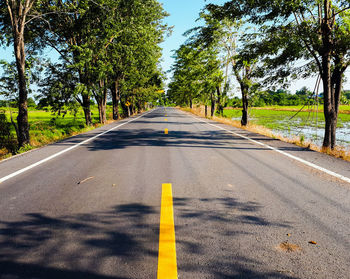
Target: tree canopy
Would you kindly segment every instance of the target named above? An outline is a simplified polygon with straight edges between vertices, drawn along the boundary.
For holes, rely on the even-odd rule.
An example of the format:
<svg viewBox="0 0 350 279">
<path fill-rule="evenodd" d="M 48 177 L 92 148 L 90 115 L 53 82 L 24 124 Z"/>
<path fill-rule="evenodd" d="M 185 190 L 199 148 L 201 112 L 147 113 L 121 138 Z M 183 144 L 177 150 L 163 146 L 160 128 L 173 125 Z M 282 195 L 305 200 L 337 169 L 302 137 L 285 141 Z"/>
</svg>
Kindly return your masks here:
<svg viewBox="0 0 350 279">
<path fill-rule="evenodd" d="M 167 15 L 160 3 L 156 0 L 84 0 L 80 1 L 72 0 L 63 1 L 59 0 L 27 0 L 21 1 L 7 0 L 1 2 L 0 29 L 2 36 L 1 43 L 13 47 L 16 60 L 16 71 L 5 72 L 9 78 L 17 79 L 15 92 L 10 92 L 18 101 L 19 113 L 17 121 L 19 127 L 17 136 L 20 146 L 29 143 L 29 130 L 27 109 L 28 103 L 28 91 L 30 80 L 28 74 L 31 67 L 30 59 L 41 56 L 40 50 L 51 48 L 55 49 L 61 59 L 55 63 L 43 61 L 43 65 L 46 70 L 45 78 L 38 82 L 38 87 L 42 86 L 39 97 L 42 103 L 50 104 L 56 110 L 72 101 L 77 101 L 83 108 L 87 125 L 92 124 L 90 106 L 91 98 L 95 99 L 99 109 L 101 123 L 106 122 L 106 106 L 108 95 L 113 100 L 114 114 L 116 120 L 119 116 L 119 104 L 126 116 L 145 108 L 145 104 L 156 96 L 156 91 L 162 88 L 162 74 L 159 64 L 161 49 L 159 45 L 170 30 L 162 21 Z"/>
</svg>

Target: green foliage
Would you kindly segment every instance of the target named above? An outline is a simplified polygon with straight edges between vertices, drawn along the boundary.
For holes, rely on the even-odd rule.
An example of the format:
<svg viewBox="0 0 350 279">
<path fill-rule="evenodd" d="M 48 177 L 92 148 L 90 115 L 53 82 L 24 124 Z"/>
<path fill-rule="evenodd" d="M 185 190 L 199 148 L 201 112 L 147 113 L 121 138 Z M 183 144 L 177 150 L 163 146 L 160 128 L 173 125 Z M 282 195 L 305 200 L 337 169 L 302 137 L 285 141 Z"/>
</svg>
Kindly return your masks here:
<svg viewBox="0 0 350 279">
<path fill-rule="evenodd" d="M 171 100 L 179 105 L 185 105 L 189 106 L 195 99 L 199 102 L 207 103 L 210 96 L 214 91 L 215 93 L 216 86 L 219 86 L 223 79 L 222 72 L 219 67 L 220 63 L 218 59 L 218 52 L 211 48 L 205 50 L 201 50 L 192 43 L 182 45 L 176 52 L 175 57 L 175 63 L 173 67 L 173 76 L 172 81 L 169 85 L 168 95 Z"/>
<path fill-rule="evenodd" d="M 35 108 L 36 106 L 36 104 L 33 98 L 29 97 L 27 101 L 29 109 L 30 108 Z"/>
<path fill-rule="evenodd" d="M 17 143 L 12 133 L 11 132 L 11 125 L 7 120 L 6 113 L 5 115 L 4 111 L 0 111 L 0 149 L 7 148 L 8 152 L 13 153 L 16 151 L 17 147 Z"/>
<path fill-rule="evenodd" d="M 25 61 L 27 88 L 33 83 L 38 81 L 37 77 L 46 75 L 39 83 L 39 93 L 36 97 L 40 108 L 49 108 L 54 113 L 66 115 L 68 110 L 77 111 L 76 105 L 77 101 L 84 109 L 87 124 L 91 124 L 91 106 L 96 103 L 90 98 L 94 97 L 99 109 L 99 115 L 105 119 L 107 98 L 112 95 L 112 84 L 118 81 L 119 102 L 132 104 L 129 106 L 131 113 L 144 109 L 146 103 L 154 99 L 155 91 L 163 87 L 162 82 L 162 74 L 158 66 L 161 55 L 161 50 L 159 46 L 165 35 L 170 30 L 162 21 L 167 14 L 157 0 L 70 0 L 64 1 L 30 0 L 16 1 L 0 1 L 0 39 L 1 44 L 13 44 L 15 35 L 13 25 L 24 24 L 24 50 L 26 54 Z M 14 62 L 2 61 L 4 74 L 0 79 L 0 94 L 5 95 L 8 99 L 25 102 L 26 97 L 18 98 L 18 91 L 24 96 L 31 92 L 20 86 L 18 68 Z M 37 58 L 42 50 L 48 47 L 55 49 L 60 54 L 60 62 L 55 64 L 45 61 L 40 61 L 42 68 L 38 68 Z M 15 22 L 10 20 L 9 7 L 15 13 L 19 13 L 20 6 L 27 4 L 31 7 L 24 16 L 26 20 Z M 34 101 L 29 99 L 29 106 L 34 107 Z"/>
<path fill-rule="evenodd" d="M 328 0 L 300 1 L 283 0 L 279 1 L 254 1 L 232 0 L 220 6 L 210 4 L 206 7 L 217 19 L 234 18 L 238 20 L 243 18 L 257 27 L 258 31 L 246 34 L 247 42 L 244 52 L 249 56 L 259 58 L 259 74 L 268 86 L 274 85 L 279 86 L 288 84 L 289 80 L 314 76 L 317 72 L 323 83 L 324 95 L 324 111 L 326 118 L 325 132 L 323 146 L 334 148 L 336 137 L 335 132 L 337 124 L 337 117 L 340 101 L 342 84 L 344 79 L 344 73 L 350 64 L 350 10 L 349 1 L 332 1 Z"/>
<path fill-rule="evenodd" d="M 67 64 L 65 68 L 74 72 L 81 86 L 77 86 L 74 90 L 70 89 L 71 92 L 79 92 L 73 96 L 82 104 L 85 96 L 93 96 L 101 109 L 106 102 L 107 93 L 113 94 L 112 85 L 117 81 L 119 94 L 118 98 L 123 104 L 131 103 L 130 108 L 138 107 L 143 109 L 145 98 L 153 99 L 151 95 L 147 95 L 153 90 L 146 90 L 160 83 L 153 77 L 162 77 L 157 66 L 162 53 L 158 43 L 163 42 L 163 37 L 168 28 L 162 23 L 162 19 L 167 15 L 157 0 L 120 0 L 76 1 L 70 0 L 63 2 L 59 1 L 51 8 L 59 12 L 52 15 L 49 19 L 54 34 L 47 37 L 49 44 L 58 49 Z M 85 106 L 89 105 L 85 101 Z"/>
</svg>

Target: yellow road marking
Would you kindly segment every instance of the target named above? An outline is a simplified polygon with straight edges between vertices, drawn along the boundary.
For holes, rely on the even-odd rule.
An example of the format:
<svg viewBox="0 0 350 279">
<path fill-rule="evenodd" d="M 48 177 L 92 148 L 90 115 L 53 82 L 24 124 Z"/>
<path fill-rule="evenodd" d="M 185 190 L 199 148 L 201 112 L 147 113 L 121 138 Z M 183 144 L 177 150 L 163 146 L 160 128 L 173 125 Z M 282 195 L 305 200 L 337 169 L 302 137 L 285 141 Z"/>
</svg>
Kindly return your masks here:
<svg viewBox="0 0 350 279">
<path fill-rule="evenodd" d="M 160 224 L 159 245 L 158 266 L 157 279 L 177 279 L 177 273 L 176 250 L 175 237 L 174 216 L 173 209 L 172 186 L 169 182 L 166 184 L 162 184 L 162 192 L 161 207 Z"/>
<path fill-rule="evenodd" d="M 168 121 L 167 117 L 166 119 L 165 117 L 165 121 Z"/>
<path fill-rule="evenodd" d="M 164 133 L 167 134 L 168 134 L 168 130 L 169 129 L 165 128 Z"/>
</svg>

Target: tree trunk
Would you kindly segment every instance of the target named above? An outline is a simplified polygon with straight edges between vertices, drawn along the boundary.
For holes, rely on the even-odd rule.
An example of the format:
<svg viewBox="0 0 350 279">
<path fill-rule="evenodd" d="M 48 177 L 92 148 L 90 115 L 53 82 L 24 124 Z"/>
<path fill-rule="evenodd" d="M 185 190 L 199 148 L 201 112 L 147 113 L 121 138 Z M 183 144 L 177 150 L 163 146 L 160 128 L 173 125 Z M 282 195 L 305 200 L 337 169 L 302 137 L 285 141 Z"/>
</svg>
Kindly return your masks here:
<svg viewBox="0 0 350 279">
<path fill-rule="evenodd" d="M 242 113 L 241 124 L 242 126 L 246 126 L 248 123 L 248 92 L 247 88 L 243 87 L 242 90 Z"/>
<path fill-rule="evenodd" d="M 26 10 L 22 4 L 28 5 L 28 2 L 22 3 L 22 2 L 15 4 L 15 0 L 7 3 L 7 7 L 10 15 L 11 21 L 12 30 L 14 46 L 14 51 L 18 76 L 19 97 L 18 100 L 18 112 L 17 121 L 18 127 L 17 136 L 19 147 L 29 144 L 29 126 L 28 122 L 27 99 L 27 88 L 25 71 L 26 61 L 25 53 L 24 30 L 25 23 L 26 17 L 26 13 L 30 10 Z"/>
<path fill-rule="evenodd" d="M 98 103 L 99 115 L 99 120 L 101 124 L 105 124 L 107 121 L 106 111 L 107 95 L 105 91 L 103 95 L 100 99 Z"/>
<path fill-rule="evenodd" d="M 336 145 L 336 130 L 338 118 L 339 107 L 341 94 L 342 86 L 342 71 L 340 68 L 341 63 L 340 59 L 336 58 L 335 61 L 335 67 L 333 70 L 332 79 L 331 77 L 332 100 L 332 104 L 334 113 L 333 114 L 331 120 L 331 130 L 330 134 L 331 138 L 331 149 L 334 149 Z"/>
<path fill-rule="evenodd" d="M 107 95 L 107 88 L 103 85 L 105 85 L 105 83 L 102 79 L 99 83 L 99 90 L 98 92 L 94 94 L 98 105 L 99 115 L 99 121 L 101 124 L 105 124 L 107 121 L 106 113 Z"/>
<path fill-rule="evenodd" d="M 216 87 L 217 95 L 217 110 L 220 116 L 223 116 L 223 110 L 222 99 L 222 95 L 220 91 L 220 87 L 218 86 Z"/>
<path fill-rule="evenodd" d="M 205 116 L 207 119 L 208 108 L 207 104 L 206 106 L 205 104 Z"/>
<path fill-rule="evenodd" d="M 189 100 L 190 104 L 190 105 L 191 110 L 193 106 L 192 99 Z"/>
<path fill-rule="evenodd" d="M 90 105 L 90 96 L 85 94 L 82 95 L 83 104 L 83 108 L 84 112 L 85 120 L 86 125 L 88 126 L 92 125 L 92 121 Z"/>
<path fill-rule="evenodd" d="M 144 108 L 140 100 L 137 104 L 137 113 L 141 113 Z"/>
<path fill-rule="evenodd" d="M 112 97 L 113 115 L 113 119 L 116 120 L 120 118 L 119 107 L 120 96 L 119 91 L 119 81 L 117 80 L 114 81 L 111 88 Z"/>
<path fill-rule="evenodd" d="M 124 118 L 129 116 L 129 110 L 127 106 L 126 106 L 124 101 L 122 100 L 121 99 L 120 103 L 122 110 L 122 117 L 124 117 Z"/>
<path fill-rule="evenodd" d="M 101 124 L 105 124 L 107 122 L 106 113 L 106 107 L 103 103 L 103 102 L 99 104 L 98 103 L 99 115 L 99 119 Z"/>
<path fill-rule="evenodd" d="M 214 97 L 212 92 L 211 95 L 211 117 L 213 117 L 215 112 L 215 102 Z"/>
<path fill-rule="evenodd" d="M 324 105 L 325 127 L 325 131 L 323 143 L 323 148 L 334 148 L 335 144 L 335 140 L 336 120 L 337 118 L 334 105 L 334 91 L 332 90 L 331 73 L 331 28 L 329 23 L 330 17 L 330 9 L 329 0 L 325 0 L 324 3 L 324 17 L 322 21 L 321 29 L 322 33 L 322 39 L 324 50 L 322 54 L 322 76 L 324 95 Z"/>
<path fill-rule="evenodd" d="M 29 133 L 28 113 L 27 106 L 27 88 L 25 70 L 25 47 L 23 33 L 17 33 L 14 40 L 14 46 L 16 61 L 16 65 L 18 73 L 19 97 L 18 105 L 18 109 L 19 109 L 17 118 L 18 128 L 18 136 L 17 134 L 18 139 L 19 147 L 25 146 L 23 145 L 28 144 L 30 140 Z"/>
<path fill-rule="evenodd" d="M 322 77 L 324 92 L 324 106 L 325 126 L 325 130 L 323 144 L 323 148 L 327 148 L 331 147 L 331 138 L 333 122 L 332 119 L 334 119 L 334 112 L 332 106 L 332 99 L 331 80 L 331 76 L 330 71 L 331 73 L 330 57 L 325 56 L 327 57 L 323 57 L 322 65 L 323 71 Z"/>
</svg>

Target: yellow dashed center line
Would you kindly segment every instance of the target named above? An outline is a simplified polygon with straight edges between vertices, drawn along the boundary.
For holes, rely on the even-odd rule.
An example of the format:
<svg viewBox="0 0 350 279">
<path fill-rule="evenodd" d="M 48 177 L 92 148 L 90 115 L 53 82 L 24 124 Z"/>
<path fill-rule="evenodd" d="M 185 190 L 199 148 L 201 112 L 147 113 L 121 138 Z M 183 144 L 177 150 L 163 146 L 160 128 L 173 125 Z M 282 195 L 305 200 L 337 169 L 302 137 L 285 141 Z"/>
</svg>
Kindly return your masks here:
<svg viewBox="0 0 350 279">
<path fill-rule="evenodd" d="M 168 121 L 167 117 L 166 119 L 165 117 L 165 121 Z"/>
<path fill-rule="evenodd" d="M 159 245 L 158 266 L 157 279 L 177 279 L 176 245 L 175 240 L 174 214 L 173 211 L 172 185 L 168 183 L 166 184 L 162 184 L 162 192 L 161 207 L 160 224 Z"/>
<path fill-rule="evenodd" d="M 166 128 L 165 127 L 164 134 L 168 134 L 168 129 Z"/>
</svg>

